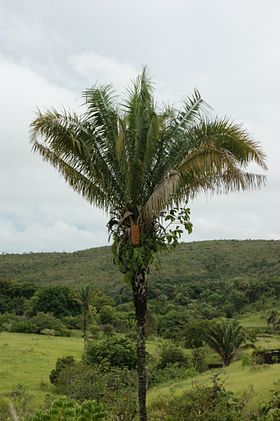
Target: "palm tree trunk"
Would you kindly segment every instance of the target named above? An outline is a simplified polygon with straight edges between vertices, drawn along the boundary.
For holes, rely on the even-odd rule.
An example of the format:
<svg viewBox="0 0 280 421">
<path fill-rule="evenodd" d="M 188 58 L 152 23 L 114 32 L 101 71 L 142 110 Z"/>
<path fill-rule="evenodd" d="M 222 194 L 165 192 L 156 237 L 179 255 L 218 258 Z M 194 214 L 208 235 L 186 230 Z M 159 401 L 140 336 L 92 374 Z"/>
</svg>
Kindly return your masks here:
<svg viewBox="0 0 280 421">
<path fill-rule="evenodd" d="M 146 400 L 146 390 L 147 382 L 146 365 L 145 322 L 145 316 L 147 308 L 147 286 L 146 271 L 144 268 L 142 271 L 134 275 L 132 282 L 133 299 L 135 308 L 136 319 L 137 323 L 137 349 L 138 371 L 138 393 L 139 413 L 140 421 L 147 421 Z"/>
<path fill-rule="evenodd" d="M 86 348 L 87 342 L 87 338 L 88 340 L 87 335 L 87 312 L 84 312 L 83 315 L 83 329 L 84 345 L 84 349 Z"/>
</svg>

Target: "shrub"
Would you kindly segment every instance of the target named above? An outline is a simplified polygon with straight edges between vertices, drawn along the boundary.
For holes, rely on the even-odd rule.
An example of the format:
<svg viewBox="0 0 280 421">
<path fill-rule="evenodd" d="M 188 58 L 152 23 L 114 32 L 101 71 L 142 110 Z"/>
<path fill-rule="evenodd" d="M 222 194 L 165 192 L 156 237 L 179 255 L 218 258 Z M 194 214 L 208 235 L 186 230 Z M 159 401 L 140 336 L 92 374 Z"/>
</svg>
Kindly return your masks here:
<svg viewBox="0 0 280 421">
<path fill-rule="evenodd" d="M 15 407 L 18 415 L 23 417 L 25 417 L 21 419 L 29 419 L 26 417 L 30 414 L 31 410 L 31 402 L 33 398 L 33 396 L 28 393 L 27 390 L 24 385 L 20 384 L 16 384 L 18 385 L 8 394 L 8 396 Z"/>
<path fill-rule="evenodd" d="M 8 400 L 0 396 L 0 421 L 5 421 L 9 420 L 10 417 L 9 404 Z"/>
<path fill-rule="evenodd" d="M 163 383 L 178 381 L 193 377 L 198 374 L 195 368 L 184 368 L 176 363 L 175 364 L 171 364 L 167 366 L 163 369 L 155 367 L 149 370 L 148 371 L 148 387 L 150 388 Z"/>
<path fill-rule="evenodd" d="M 196 370 L 201 373 L 202 372 L 207 370 L 207 364 L 205 358 L 205 353 L 203 349 L 201 348 L 194 348 L 192 351 L 192 362 Z"/>
<path fill-rule="evenodd" d="M 58 392 L 81 402 L 87 399 L 93 399 L 99 402 L 104 402 L 109 408 L 116 420 L 129 421 L 133 420 L 136 413 L 136 372 L 127 369 L 113 368 L 109 369 L 92 366 L 82 363 L 76 363 L 73 365 L 67 365 L 61 370 L 56 381 L 56 388 Z"/>
<path fill-rule="evenodd" d="M 58 318 L 62 318 L 66 316 L 74 316 L 79 314 L 81 308 L 76 299 L 74 298 L 73 293 L 68 287 L 62 286 L 50 286 L 39 289 L 41 290 L 37 291 L 33 298 L 32 309 L 32 313 L 36 314 L 37 312 L 52 313 Z"/>
<path fill-rule="evenodd" d="M 0 329 L 6 331 L 10 331 L 11 326 L 14 321 L 18 320 L 18 316 L 12 313 L 8 313 L 6 312 L 2 314 L 0 314 Z"/>
<path fill-rule="evenodd" d="M 23 333 L 35 333 L 34 330 L 34 326 L 30 319 L 22 318 L 18 318 L 18 319 L 12 322 L 9 326 L 9 330 L 10 332 Z"/>
<path fill-rule="evenodd" d="M 66 356 L 68 357 L 58 358 L 57 360 L 55 369 L 52 370 L 49 376 L 50 382 L 53 384 L 57 384 L 58 379 L 59 375 L 61 372 L 65 367 L 74 366 L 75 361 L 73 356 Z"/>
<path fill-rule="evenodd" d="M 109 337 L 97 343 L 95 342 L 90 342 L 87 346 L 84 357 L 85 361 L 89 364 L 108 364 L 113 367 L 126 367 L 129 369 L 135 369 L 137 365 L 137 361 L 135 345 L 130 341 L 127 338 Z"/>
<path fill-rule="evenodd" d="M 173 398 L 169 400 L 160 400 L 152 405 L 151 408 L 150 418 L 154 421 L 166 420 L 171 421 L 238 421 L 245 418 L 242 416 L 243 404 L 236 398 L 232 392 L 226 391 L 222 385 L 218 383 L 217 378 L 214 378 L 212 387 L 197 387 L 190 391 L 183 394 L 182 396 Z"/>
<path fill-rule="evenodd" d="M 54 316 L 53 314 L 49 313 L 38 312 L 35 316 L 30 319 L 34 327 L 34 329 L 33 333 L 41 333 L 42 330 L 47 329 L 53 329 L 56 333 L 58 335 L 65 336 L 69 336 L 69 335 L 62 321 Z"/>
<path fill-rule="evenodd" d="M 43 335 L 50 336 L 55 336 L 56 334 L 55 330 L 54 329 L 50 329 L 46 328 L 42 330 L 39 332 Z"/>
<path fill-rule="evenodd" d="M 186 367 L 190 364 L 189 363 L 188 359 L 184 352 L 179 348 L 173 345 L 169 345 L 171 346 L 164 347 L 161 352 L 160 357 L 160 361 L 158 367 L 162 369 L 166 367 L 171 364 L 175 364 L 176 362 L 177 366 L 180 366 Z"/>
<path fill-rule="evenodd" d="M 81 325 L 82 325 L 81 321 L 81 317 L 80 315 L 78 316 L 67 316 L 62 319 L 63 323 L 65 324 L 66 328 L 71 329 L 81 329 Z"/>
<path fill-rule="evenodd" d="M 186 327 L 185 327 L 183 331 L 184 343 L 185 347 L 190 348 L 198 348 L 203 346 L 204 342 L 204 338 L 205 332 L 210 323 L 209 321 L 205 320 L 201 320 L 197 319 L 199 320 L 194 320 L 190 322 L 189 321 Z"/>
<path fill-rule="evenodd" d="M 259 412 L 256 418 L 254 418 L 263 421 L 276 421 L 280 419 L 280 382 L 278 381 L 275 385 L 275 389 L 273 390 L 273 394 L 271 399 L 269 402 L 261 404 L 259 408 Z"/>
<path fill-rule="evenodd" d="M 69 421 L 86 420 L 97 421 L 104 420 L 108 420 L 108 413 L 104 405 L 93 400 L 89 401 L 85 401 L 81 404 L 73 400 L 62 397 L 57 399 L 53 401 L 50 408 L 46 411 L 40 411 L 34 416 L 28 419 L 31 421 L 58 421 L 65 420 Z"/>
<path fill-rule="evenodd" d="M 10 332 L 25 333 L 46 334 L 46 330 L 49 334 L 51 333 L 57 336 L 70 336 L 70 334 L 65 327 L 61 320 L 56 318 L 53 314 L 47 313 L 37 313 L 37 315 L 31 318 L 27 318 L 22 316 L 11 317 L 10 322 L 5 324 Z"/>
</svg>

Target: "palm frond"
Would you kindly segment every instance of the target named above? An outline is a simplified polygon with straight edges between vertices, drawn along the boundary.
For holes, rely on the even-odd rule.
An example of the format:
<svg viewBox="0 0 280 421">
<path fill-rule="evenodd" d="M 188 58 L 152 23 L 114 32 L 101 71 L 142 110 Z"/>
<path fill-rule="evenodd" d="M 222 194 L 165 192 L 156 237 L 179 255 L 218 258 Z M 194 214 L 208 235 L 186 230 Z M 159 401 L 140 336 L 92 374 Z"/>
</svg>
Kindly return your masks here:
<svg viewBox="0 0 280 421">
<path fill-rule="evenodd" d="M 91 203 L 102 209 L 109 210 L 112 204 L 112 201 L 108 193 L 103 191 L 97 184 L 95 184 L 94 180 L 89 178 L 84 175 L 79 171 L 75 169 L 60 158 L 53 152 L 49 149 L 43 145 L 37 142 L 33 142 L 33 152 L 39 152 L 43 159 L 47 162 L 51 163 L 52 166 L 58 169 L 58 170 L 63 176 L 67 183 L 77 192 L 87 199 Z"/>
<path fill-rule="evenodd" d="M 88 121 L 73 115 L 62 113 L 53 110 L 48 111 L 44 114 L 40 113 L 32 124 L 31 142 L 33 143 L 33 150 L 42 154 L 45 159 L 52 160 L 65 178 L 67 174 L 67 182 L 74 188 L 77 180 L 77 173 L 89 180 L 93 180 L 93 192 L 97 185 L 103 193 L 109 189 L 111 199 L 114 195 L 121 201 L 122 195 L 122 190 L 116 173 L 107 152 L 107 148 L 103 146 L 104 132 L 102 127 L 89 124 Z M 79 186 L 75 189 L 88 199 L 89 197 Z M 69 173 L 73 174 L 74 180 L 71 182 Z M 38 137 L 42 138 L 42 145 L 37 139 Z M 88 182 L 87 187 L 84 191 L 89 191 Z"/>
<path fill-rule="evenodd" d="M 137 219 L 140 213 L 142 223 L 150 223 L 158 218 L 162 210 L 175 203 L 194 197 L 199 193 L 208 191 L 225 193 L 230 191 L 261 187 L 265 182 L 265 176 L 251 173 L 246 169 L 251 162 L 266 170 L 265 155 L 258 143 L 254 141 L 242 127 L 225 118 L 211 120 L 207 115 L 208 107 L 197 90 L 185 101 L 181 111 L 169 106 L 158 112 L 153 97 L 153 85 L 145 69 L 127 92 L 127 97 L 119 109 L 116 103 L 116 98 L 110 86 L 94 86 L 83 93 L 86 111 L 80 116 L 63 111 L 50 110 L 39 114 L 32 124 L 31 139 L 34 151 L 40 153 L 42 157 L 56 167 L 70 185 L 92 203 L 111 212 L 116 211 L 120 218 L 127 210 Z"/>
<path fill-rule="evenodd" d="M 144 206 L 141 213 L 144 220 L 151 221 L 159 215 L 162 210 L 163 210 L 175 200 L 176 193 L 178 189 L 178 186 L 180 178 L 180 174 L 176 171 L 170 171 L 166 176 L 163 181 L 159 184 L 150 196 L 148 201 Z"/>
</svg>

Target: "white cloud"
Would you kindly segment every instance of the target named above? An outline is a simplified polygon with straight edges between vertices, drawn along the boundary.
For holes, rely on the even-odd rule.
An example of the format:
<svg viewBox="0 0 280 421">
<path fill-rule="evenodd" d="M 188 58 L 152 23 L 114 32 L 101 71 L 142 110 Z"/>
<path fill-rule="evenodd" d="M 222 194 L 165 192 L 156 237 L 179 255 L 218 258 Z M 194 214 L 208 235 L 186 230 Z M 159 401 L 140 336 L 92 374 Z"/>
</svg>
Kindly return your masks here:
<svg viewBox="0 0 280 421">
<path fill-rule="evenodd" d="M 126 87 L 130 81 L 135 79 L 139 72 L 131 64 L 118 62 L 115 58 L 99 55 L 92 52 L 83 52 L 83 53 L 69 57 L 69 62 L 74 68 L 85 80 L 85 86 L 90 86 L 94 83 L 97 82 L 101 84 L 110 84 L 119 91 L 123 91 L 124 87 Z"/>
<path fill-rule="evenodd" d="M 10 62 L 0 57 L 0 111 L 2 118 L 1 125 L 0 148 L 0 252 L 20 252 L 32 250 L 72 250 L 100 245 L 106 243 L 105 217 L 102 213 L 89 205 L 68 187 L 54 169 L 42 161 L 40 157 L 32 154 L 29 139 L 29 125 L 35 115 L 36 106 L 43 108 L 53 106 L 59 107 L 63 104 L 67 104 L 70 108 L 77 108 L 76 94 L 68 90 L 57 87 L 28 69 Z"/>
</svg>

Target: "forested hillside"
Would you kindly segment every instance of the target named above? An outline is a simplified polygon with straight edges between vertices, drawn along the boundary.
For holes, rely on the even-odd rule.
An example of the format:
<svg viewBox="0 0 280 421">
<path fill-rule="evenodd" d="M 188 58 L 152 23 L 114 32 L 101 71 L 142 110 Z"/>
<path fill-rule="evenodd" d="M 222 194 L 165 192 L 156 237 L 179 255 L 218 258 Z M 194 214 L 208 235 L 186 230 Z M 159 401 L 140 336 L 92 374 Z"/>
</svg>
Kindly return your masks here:
<svg viewBox="0 0 280 421">
<path fill-rule="evenodd" d="M 161 280 L 176 280 L 181 282 L 211 280 L 224 280 L 239 277 L 259 278 L 274 277 L 280 275 L 280 241 L 248 240 L 244 241 L 230 240 L 222 240 L 218 241 L 212 241 L 181 243 L 174 252 L 159 255 L 159 260 L 150 272 L 151 286 L 154 281 L 158 286 Z M 32 281 L 38 284 L 61 284 L 74 286 L 80 284 L 90 283 L 99 288 L 108 290 L 108 288 L 115 290 L 122 287 L 121 276 L 113 263 L 111 254 L 110 247 L 101 247 L 70 253 L 39 253 L 17 254 L 0 254 L 0 280 Z"/>
</svg>

